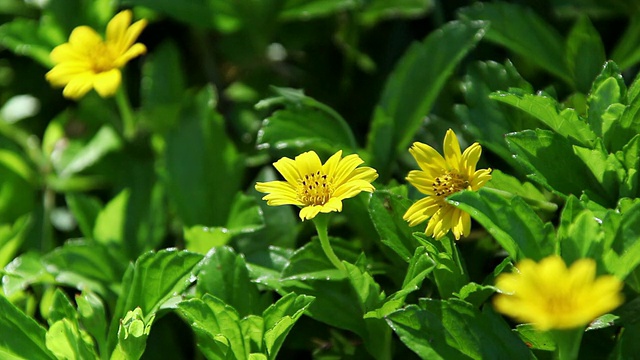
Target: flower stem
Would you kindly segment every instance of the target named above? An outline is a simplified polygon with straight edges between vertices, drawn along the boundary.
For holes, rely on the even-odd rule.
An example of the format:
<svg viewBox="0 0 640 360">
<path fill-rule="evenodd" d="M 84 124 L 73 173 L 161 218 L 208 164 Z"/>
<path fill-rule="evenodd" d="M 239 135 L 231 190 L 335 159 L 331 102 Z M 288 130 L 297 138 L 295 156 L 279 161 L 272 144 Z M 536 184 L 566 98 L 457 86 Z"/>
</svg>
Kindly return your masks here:
<svg viewBox="0 0 640 360">
<path fill-rule="evenodd" d="M 123 125 L 123 132 L 124 138 L 128 140 L 132 140 L 135 135 L 136 130 L 135 125 L 135 121 L 133 111 L 126 92 L 123 85 L 121 85 L 116 93 L 116 102 L 122 119 Z"/>
<path fill-rule="evenodd" d="M 578 358 L 582 337 L 584 333 L 584 328 L 581 327 L 577 329 L 563 330 L 553 330 L 551 333 L 556 343 L 556 349 L 554 355 L 554 359 L 561 360 L 574 360 Z"/>
<path fill-rule="evenodd" d="M 328 228 L 329 216 L 327 215 L 320 214 L 314 218 L 313 217 L 313 222 L 316 228 L 319 240 L 322 248 L 326 256 L 337 269 L 346 272 L 346 268 L 337 256 L 333 250 L 329 241 L 328 232 Z"/>
</svg>

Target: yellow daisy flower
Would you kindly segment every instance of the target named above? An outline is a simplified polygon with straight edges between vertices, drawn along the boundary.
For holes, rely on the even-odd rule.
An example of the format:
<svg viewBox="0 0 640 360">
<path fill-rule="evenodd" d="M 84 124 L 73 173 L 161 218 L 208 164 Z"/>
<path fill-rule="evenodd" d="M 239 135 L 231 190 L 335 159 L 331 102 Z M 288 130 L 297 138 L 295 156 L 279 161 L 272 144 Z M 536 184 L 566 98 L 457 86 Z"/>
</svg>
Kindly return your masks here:
<svg viewBox="0 0 640 360">
<path fill-rule="evenodd" d="M 472 190 L 476 191 L 491 179 L 491 169 L 476 170 L 476 166 L 481 154 L 481 146 L 477 143 L 472 144 L 462 153 L 455 133 L 449 128 L 444 139 L 444 159 L 434 148 L 416 141 L 409 150 L 417 162 L 421 170 L 411 170 L 406 179 L 423 194 L 428 196 L 417 201 L 408 209 L 403 218 L 409 222 L 409 226 L 415 226 L 429 219 L 425 233 L 437 239 L 442 239 L 451 229 L 456 239 L 469 234 L 471 221 L 469 214 L 446 202 L 446 198 L 450 195 L 463 190 Z"/>
<path fill-rule="evenodd" d="M 364 162 L 356 153 L 342 158 L 342 151 L 340 150 L 328 159 L 325 164 L 321 164 L 319 157 L 314 151 L 305 152 L 292 159 L 283 157 L 272 165 L 282 174 L 286 181 L 258 182 L 255 186 L 256 190 L 263 193 L 268 193 L 263 198 L 270 206 L 289 205 L 296 205 L 302 207 L 299 214 L 302 220 L 312 219 L 319 213 L 340 212 L 342 208 L 342 200 L 356 196 L 362 191 L 373 192 L 375 188 L 370 184 L 379 176 L 374 168 L 366 167 L 357 167 Z"/>
<path fill-rule="evenodd" d="M 613 310 L 623 303 L 623 298 L 620 292 L 624 283 L 609 274 L 596 278 L 596 262 L 591 259 L 581 259 L 574 262 L 569 269 L 561 257 L 554 255 L 546 258 L 537 263 L 529 259 L 523 260 L 516 265 L 518 272 L 499 275 L 496 281 L 496 286 L 503 294 L 494 297 L 494 305 L 497 310 L 522 322 L 531 323 L 540 330 L 559 329 L 571 329 L 586 325 L 596 318 Z"/>
<path fill-rule="evenodd" d="M 87 26 L 76 27 L 72 32 L 67 43 L 58 46 L 52 50 L 50 57 L 56 65 L 44 76 L 54 87 L 64 87 L 63 94 L 66 98 L 79 99 L 92 89 L 96 90 L 101 97 L 113 96 L 121 83 L 121 74 L 120 69 L 130 60 L 146 52 L 146 46 L 140 43 L 134 43 L 148 22 L 144 19 L 131 24 L 132 14 L 130 10 L 126 10 L 117 14 L 107 25 L 106 41 L 93 29 Z"/>
</svg>

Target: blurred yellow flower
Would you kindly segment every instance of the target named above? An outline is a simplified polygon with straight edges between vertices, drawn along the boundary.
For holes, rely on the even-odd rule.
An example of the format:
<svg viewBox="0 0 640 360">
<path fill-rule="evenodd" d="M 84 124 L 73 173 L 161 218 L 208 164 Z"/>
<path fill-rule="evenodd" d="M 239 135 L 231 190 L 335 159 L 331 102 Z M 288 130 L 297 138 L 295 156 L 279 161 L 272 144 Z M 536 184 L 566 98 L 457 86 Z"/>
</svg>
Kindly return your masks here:
<svg viewBox="0 0 640 360">
<path fill-rule="evenodd" d="M 321 164 L 319 157 L 314 151 L 305 152 L 292 159 L 283 157 L 272 165 L 282 174 L 286 181 L 258 182 L 255 186 L 256 190 L 263 193 L 268 193 L 263 198 L 270 206 L 289 205 L 296 205 L 302 207 L 299 214 L 302 220 L 312 219 L 319 213 L 327 213 L 342 210 L 342 200 L 353 197 L 363 191 L 374 192 L 374 187 L 370 184 L 379 176 L 374 168 L 366 167 L 357 167 L 364 162 L 356 153 L 342 158 L 342 151 L 340 150 L 328 159 L 325 164 Z"/>
<path fill-rule="evenodd" d="M 44 76 L 55 87 L 64 87 L 63 94 L 66 98 L 79 99 L 93 88 L 102 98 L 114 95 L 121 82 L 121 74 L 120 69 L 130 60 L 146 52 L 145 45 L 135 42 L 147 23 L 144 19 L 131 24 L 132 14 L 130 10 L 126 10 L 117 14 L 107 25 L 106 41 L 93 29 L 87 26 L 76 27 L 72 32 L 67 43 L 58 46 L 52 50 L 50 57 L 56 65 Z"/>
<path fill-rule="evenodd" d="M 408 209 L 403 218 L 409 222 L 409 226 L 415 226 L 430 218 L 425 231 L 427 235 L 432 236 L 436 239 L 442 239 L 451 229 L 457 241 L 462 236 L 468 235 L 470 231 L 471 221 L 469 214 L 446 202 L 446 198 L 450 195 L 463 190 L 479 190 L 491 177 L 491 169 L 476 170 L 476 166 L 481 154 L 481 146 L 475 142 L 462 153 L 455 133 L 449 128 L 444 139 L 444 159 L 434 148 L 416 141 L 409 150 L 417 162 L 421 170 L 411 170 L 406 179 L 423 194 L 428 196 L 417 201 Z"/>
<path fill-rule="evenodd" d="M 588 324 L 597 317 L 613 310 L 623 303 L 623 298 L 620 292 L 623 286 L 621 281 L 610 275 L 604 275 L 596 278 L 596 262 L 591 259 L 579 259 L 568 268 L 561 257 L 553 255 L 546 258 L 537 263 L 529 259 L 523 260 L 516 265 L 518 272 L 499 275 L 496 281 L 496 287 L 504 294 L 498 295 L 494 298 L 495 308 L 500 312 L 512 317 L 519 321 L 531 323 L 540 330 L 576 328 Z"/>
</svg>

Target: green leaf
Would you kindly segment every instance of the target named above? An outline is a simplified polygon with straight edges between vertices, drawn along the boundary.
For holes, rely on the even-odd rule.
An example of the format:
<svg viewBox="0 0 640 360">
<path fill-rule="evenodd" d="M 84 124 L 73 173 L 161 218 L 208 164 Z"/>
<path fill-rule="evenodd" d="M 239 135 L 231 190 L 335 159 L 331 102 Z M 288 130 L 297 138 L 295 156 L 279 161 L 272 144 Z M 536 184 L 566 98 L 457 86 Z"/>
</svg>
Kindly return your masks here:
<svg viewBox="0 0 640 360">
<path fill-rule="evenodd" d="M 122 142 L 118 134 L 111 126 L 105 125 L 96 133 L 88 143 L 72 155 L 65 164 L 58 164 L 57 170 L 61 178 L 69 177 L 82 171 L 97 163 L 106 155 L 111 152 L 118 150 L 122 147 Z"/>
<path fill-rule="evenodd" d="M 102 204 L 97 198 L 79 193 L 68 193 L 65 198 L 67 204 L 78 224 L 83 236 L 87 239 L 94 239 L 94 230 L 97 219 L 102 209 Z M 115 214 L 110 216 L 115 218 Z M 101 231 L 106 231 L 106 229 Z"/>
<path fill-rule="evenodd" d="M 533 325 L 529 324 L 523 324 L 517 326 L 515 330 L 528 347 L 534 349 L 548 351 L 552 351 L 556 349 L 556 345 L 554 340 L 550 333 L 548 332 L 537 330 Z"/>
<path fill-rule="evenodd" d="M 593 196 L 594 200 L 603 203 L 607 203 L 599 194 L 606 194 L 606 190 L 602 188 L 591 172 L 579 157 L 575 155 L 570 142 L 560 135 L 552 132 L 538 129 L 534 131 L 528 130 L 507 135 L 506 140 L 518 161 L 528 174 L 530 179 L 563 197 L 572 194 L 579 196 L 584 191 L 590 191 L 588 196 Z M 564 176 L 571 173 L 570 177 Z M 560 173 L 558 169 L 564 169 Z"/>
<path fill-rule="evenodd" d="M 34 319 L 26 315 L 12 304 L 4 296 L 0 296 L 0 340 L 0 353 L 3 357 L 21 359 L 31 359 L 35 360 L 44 359 L 55 359 L 52 353 L 47 349 L 45 337 L 46 337 L 46 330 L 36 323 Z"/>
<path fill-rule="evenodd" d="M 636 135 L 626 144 L 624 146 L 621 151 L 617 152 L 616 155 L 626 170 L 626 177 L 621 185 L 620 197 L 636 197 L 639 191 L 638 187 L 639 187 L 638 177 L 640 173 L 640 136 Z"/>
<path fill-rule="evenodd" d="M 478 359 L 500 358 L 525 359 L 533 359 L 532 355 L 524 344 L 514 335 L 503 321 L 496 315 L 486 311 L 482 313 L 467 303 L 459 300 L 452 299 L 448 301 L 427 299 L 423 299 L 421 303 L 422 309 L 416 305 L 410 305 L 389 315 L 386 320 L 399 337 L 401 341 L 423 359 L 461 359 L 465 358 Z"/>
<path fill-rule="evenodd" d="M 241 330 L 245 340 L 245 344 L 249 344 L 250 352 L 253 353 L 263 352 L 264 323 L 264 319 L 262 317 L 254 315 L 250 315 L 245 317 L 240 320 L 240 324 Z"/>
<path fill-rule="evenodd" d="M 28 252 L 17 257 L 4 268 L 2 280 L 2 287 L 4 295 L 10 298 L 26 288 L 32 284 L 39 283 L 54 283 L 54 277 L 46 270 L 46 264 L 43 263 L 40 255 L 33 252 Z"/>
<path fill-rule="evenodd" d="M 308 20 L 312 18 L 323 17 L 342 11 L 353 9 L 358 6 L 358 2 L 353 0 L 317 0 L 313 1 L 299 0 L 285 0 L 282 11 L 280 14 L 280 19 L 285 21 L 300 20 Z"/>
<path fill-rule="evenodd" d="M 433 279 L 437 287 L 440 297 L 444 299 L 451 297 L 456 292 L 460 290 L 469 280 L 456 245 L 454 241 L 447 237 L 437 240 L 427 236 L 423 232 L 412 234 L 424 247 L 427 255 L 436 266 L 431 273 Z"/>
<path fill-rule="evenodd" d="M 231 241 L 231 235 L 227 229 L 223 227 L 212 227 L 194 226 L 189 228 L 184 228 L 184 236 L 187 250 L 202 254 L 207 254 L 212 248 L 224 246 Z"/>
<path fill-rule="evenodd" d="M 624 33 L 619 39 L 611 54 L 610 58 L 618 64 L 622 70 L 625 70 L 640 62 L 640 50 L 637 45 L 638 38 L 640 38 L 640 19 L 634 16 L 629 17 L 629 22 Z"/>
<path fill-rule="evenodd" d="M 599 74 L 602 67 L 606 60 L 605 49 L 599 34 L 587 16 L 580 16 L 569 33 L 567 40 L 566 48 L 568 67 L 571 72 L 576 88 L 583 93 L 587 93 L 590 89 L 594 78 Z"/>
<path fill-rule="evenodd" d="M 615 242 L 611 249 L 604 254 L 604 262 L 608 272 L 616 276 L 621 279 L 624 279 L 632 273 L 640 264 L 640 241 L 636 241 L 640 233 L 640 203 L 636 203 L 625 210 L 623 214 L 615 236 Z M 640 282 L 632 285 L 638 290 L 640 287 Z"/>
<path fill-rule="evenodd" d="M 203 256 L 199 254 L 173 249 L 166 249 L 156 252 L 148 252 L 142 255 L 137 259 L 133 268 L 133 276 L 130 288 L 123 289 L 125 296 L 121 296 L 118 300 L 118 309 L 132 309 L 139 306 L 145 316 L 149 317 L 164 306 L 172 306 L 166 302 L 184 291 L 193 281 L 194 267 L 202 260 Z M 122 310 L 115 315 L 123 317 L 128 310 Z"/>
<path fill-rule="evenodd" d="M 105 307 L 101 299 L 94 293 L 88 291 L 84 291 L 80 294 L 76 294 L 75 298 L 78 310 L 77 313 L 80 321 L 85 330 L 97 341 L 99 353 L 103 353 L 107 351 L 106 345 L 107 326 L 105 311 Z"/>
<path fill-rule="evenodd" d="M 264 320 L 264 342 L 269 359 L 275 359 L 279 350 L 283 343 L 286 337 L 297 321 L 314 300 L 312 296 L 300 295 L 289 293 L 265 310 L 263 314 Z"/>
<path fill-rule="evenodd" d="M 183 66 L 178 48 L 172 40 L 166 40 L 154 49 L 153 53 L 147 56 L 142 71 L 144 80 L 141 84 L 141 101 L 142 123 L 149 128 L 160 131 L 169 131 L 176 122 L 186 88 L 186 81 L 182 70 Z"/>
<path fill-rule="evenodd" d="M 375 0 L 366 2 L 363 8 L 359 14 L 359 21 L 366 26 L 372 26 L 381 21 L 389 19 L 402 18 L 416 18 L 422 16 L 430 10 L 434 5 L 432 0 Z"/>
<path fill-rule="evenodd" d="M 46 265 L 49 272 L 55 276 L 56 282 L 83 290 L 89 290 L 106 297 L 115 293 L 124 272 L 125 262 L 117 253 L 112 253 L 108 247 L 95 242 L 80 240 L 68 241 L 64 246 L 55 249 L 43 257 L 42 262 Z"/>
<path fill-rule="evenodd" d="M 594 81 L 587 99 L 588 103 L 588 120 L 590 127 L 598 136 L 602 137 L 606 148 L 611 148 L 612 143 L 619 140 L 615 138 L 615 134 L 619 129 L 619 120 L 626 107 L 622 104 L 626 96 L 626 86 L 618 68 L 614 63 L 609 61 L 605 65 L 600 74 Z"/>
<path fill-rule="evenodd" d="M 46 334 L 46 344 L 48 349 L 59 359 L 79 360 L 90 359 L 100 359 L 93 349 L 93 343 L 90 337 L 86 336 L 78 327 L 78 323 L 66 318 L 52 324 Z"/>
<path fill-rule="evenodd" d="M 214 110 L 215 98 L 213 89 L 209 87 L 192 96 L 186 96 L 180 115 L 178 128 L 166 134 L 166 146 L 164 154 L 167 176 L 167 193 L 175 205 L 178 214 L 185 225 L 223 226 L 227 220 L 234 196 L 241 188 L 244 166 L 243 159 L 225 132 L 224 119 Z"/>
<path fill-rule="evenodd" d="M 334 266 L 327 257 L 322 249 L 318 240 L 315 237 L 311 242 L 296 250 L 291 256 L 288 263 L 282 271 L 281 277 L 285 280 L 340 280 L 345 278 L 345 274 Z M 334 245 L 334 250 L 339 258 L 342 258 L 338 250 Z"/>
<path fill-rule="evenodd" d="M 561 36 L 547 23 L 531 9 L 520 5 L 503 2 L 495 3 L 479 3 L 461 10 L 458 15 L 463 19 L 488 21 L 491 25 L 486 33 L 486 39 L 503 46 L 554 75 L 570 84 L 573 82 L 566 65 L 564 46 Z"/>
<path fill-rule="evenodd" d="M 492 295 L 497 291 L 496 287 L 489 285 L 481 285 L 474 282 L 470 282 L 461 288 L 459 292 L 453 294 L 462 300 L 463 300 L 473 305 L 478 308 Z"/>
<path fill-rule="evenodd" d="M 414 43 L 405 53 L 386 82 L 380 99 L 375 109 L 371 130 L 368 136 L 367 150 L 371 157 L 371 166 L 377 169 L 383 181 L 388 179 L 391 174 L 391 167 L 398 154 L 405 152 L 424 118 L 429 112 L 446 81 L 457 65 L 482 37 L 487 25 L 481 22 L 459 22 L 455 21 L 446 24 L 426 37 L 422 43 Z"/>
<path fill-rule="evenodd" d="M 640 336 L 640 322 L 635 322 L 625 326 L 617 342 L 614 350 L 611 355 L 610 359 L 621 360 L 625 359 L 632 358 L 637 355 L 640 350 L 640 344 L 637 340 Z"/>
<path fill-rule="evenodd" d="M 356 152 L 357 146 L 353 134 L 347 122 L 333 109 L 304 94 L 301 90 L 273 87 L 278 96 L 262 100 L 257 104 L 256 108 L 266 108 L 275 105 L 285 105 L 284 109 L 275 111 L 271 116 L 264 120 L 257 139 L 257 147 L 280 155 L 284 149 L 286 155 L 293 156 L 308 150 L 313 150 L 325 155 L 331 155 L 339 150 L 343 150 L 347 153 Z"/>
<path fill-rule="evenodd" d="M 259 293 L 257 288 L 250 280 L 246 264 L 242 255 L 237 255 L 230 247 L 219 247 L 213 249 L 208 253 L 200 264 L 196 289 L 197 294 L 201 296 L 205 294 L 210 294 L 229 305 L 235 308 L 241 317 L 260 313 L 262 309 L 259 308 Z"/>
<path fill-rule="evenodd" d="M 240 325 L 240 319 L 238 314 L 233 307 L 227 305 L 221 300 L 206 293 L 201 299 L 196 298 L 178 303 L 178 311 L 192 327 L 196 333 L 199 348 L 207 353 L 220 353 L 217 336 L 223 336 L 228 343 L 233 355 L 233 359 L 244 359 L 248 357 L 250 350 L 247 346 Z M 202 349 L 208 347 L 209 349 Z"/>
<path fill-rule="evenodd" d="M 620 185 L 624 180 L 626 173 L 623 165 L 614 154 L 609 154 L 602 146 L 599 139 L 596 148 L 592 150 L 573 145 L 574 152 L 583 162 L 589 169 L 603 189 L 605 189 L 609 199 L 614 199 L 618 197 L 620 189 Z"/>
<path fill-rule="evenodd" d="M 28 175 L 21 170 L 29 171 L 28 166 L 24 168 L 24 160 L 19 156 L 9 151 L 0 150 L 0 188 L 2 191 L 0 198 L 0 223 L 13 223 L 26 214 L 33 210 L 36 197 L 35 184 L 32 184 L 29 179 L 25 179 L 25 175 Z"/>
<path fill-rule="evenodd" d="M 28 56 L 48 68 L 52 67 L 53 63 L 50 59 L 49 54 L 53 47 L 55 42 L 47 41 L 46 37 L 42 36 L 45 30 L 39 26 L 38 21 L 22 18 L 17 18 L 12 21 L 4 23 L 0 27 L 0 45 L 9 49 L 18 55 Z M 51 26 L 46 28 L 51 31 Z"/>
<path fill-rule="evenodd" d="M 515 162 L 504 139 L 504 135 L 511 132 L 519 131 L 537 126 L 536 120 L 517 109 L 497 102 L 487 100 L 490 94 L 495 91 L 517 88 L 522 89 L 527 93 L 533 93 L 533 87 L 522 78 L 511 62 L 507 60 L 504 65 L 493 61 L 477 62 L 469 66 L 466 74 L 462 81 L 461 89 L 466 103 L 455 105 L 454 109 L 455 113 L 473 137 L 485 147 L 498 155 L 504 160 L 513 165 Z"/>
<path fill-rule="evenodd" d="M 6 224 L 0 225 L 0 268 L 3 268 L 14 258 L 25 239 L 26 232 L 30 229 L 33 224 L 32 219 L 30 215 L 25 215 L 16 220 L 13 224 Z"/>
<path fill-rule="evenodd" d="M 138 6 L 142 6 L 165 14 L 189 25 L 197 26 L 216 29 L 224 33 L 235 32 L 243 26 L 242 19 L 238 16 L 235 2 L 230 2 L 222 0 L 207 0 L 191 1 L 183 3 L 177 3 L 171 0 L 125 0 L 121 4 L 129 7 Z"/>
<path fill-rule="evenodd" d="M 479 192 L 465 191 L 454 194 L 448 198 L 450 202 L 462 210 L 468 213 L 485 228 L 506 251 L 512 259 L 517 260 L 524 258 L 530 258 L 538 261 L 545 257 L 554 253 L 555 246 L 553 232 L 553 228 L 550 223 L 544 224 L 535 212 L 519 197 L 508 199 L 503 198 L 498 195 L 480 188 Z"/>
<path fill-rule="evenodd" d="M 559 110 L 559 105 L 556 100 L 548 96 L 527 94 L 518 94 L 503 92 L 499 91 L 490 95 L 490 98 L 513 106 L 529 114 L 540 121 L 560 135 L 568 139 L 573 143 L 585 146 L 590 146 L 596 137 L 589 127 L 587 123 L 581 120 L 573 109 L 569 109 Z"/>
<path fill-rule="evenodd" d="M 392 192 L 383 190 L 379 190 L 374 192 L 369 202 L 369 213 L 375 227 L 380 237 L 381 241 L 395 252 L 404 260 L 408 262 L 412 257 L 414 251 L 420 244 L 412 237 L 412 230 L 407 223 L 402 217 L 411 204 L 409 200 Z"/>
<path fill-rule="evenodd" d="M 50 308 L 46 313 L 47 322 L 51 325 L 56 322 L 64 319 L 68 319 L 74 322 L 77 327 L 78 316 L 77 312 L 66 295 L 60 288 L 56 288 L 52 299 Z"/>
<path fill-rule="evenodd" d="M 521 182 L 516 178 L 510 175 L 506 174 L 499 170 L 496 169 L 491 172 L 492 178 L 487 184 L 488 188 L 496 189 L 516 195 L 523 198 L 542 202 L 547 201 L 547 197 L 530 182 Z"/>
<path fill-rule="evenodd" d="M 127 208 L 129 202 L 130 192 L 128 189 L 124 189 L 105 206 L 98 214 L 95 220 L 95 225 L 93 233 L 95 240 L 102 244 L 120 247 L 125 246 L 125 227 Z"/>
</svg>

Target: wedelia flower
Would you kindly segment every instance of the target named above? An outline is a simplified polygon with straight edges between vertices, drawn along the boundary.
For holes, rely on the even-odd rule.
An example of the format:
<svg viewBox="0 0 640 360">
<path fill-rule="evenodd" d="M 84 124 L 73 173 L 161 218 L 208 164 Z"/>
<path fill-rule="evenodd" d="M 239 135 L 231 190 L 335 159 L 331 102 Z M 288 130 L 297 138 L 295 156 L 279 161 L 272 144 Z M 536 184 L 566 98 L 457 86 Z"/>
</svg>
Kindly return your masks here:
<svg viewBox="0 0 640 360">
<path fill-rule="evenodd" d="M 357 167 L 364 162 L 356 153 L 342 158 L 342 151 L 340 150 L 328 159 L 324 165 L 314 151 L 305 152 L 292 159 L 283 157 L 272 165 L 282 174 L 286 181 L 258 182 L 255 186 L 256 190 L 263 193 L 268 193 L 263 198 L 270 206 L 289 205 L 296 205 L 301 207 L 299 215 L 302 220 L 312 219 L 319 213 L 340 212 L 342 208 L 342 200 L 356 196 L 362 191 L 373 192 L 375 187 L 370 183 L 378 177 L 376 170 L 369 167 Z"/>
<path fill-rule="evenodd" d="M 491 179 L 491 169 L 476 170 L 476 166 L 481 154 L 481 146 L 477 143 L 472 144 L 462 154 L 455 133 L 449 128 L 444 139 L 444 158 L 432 147 L 416 141 L 409 150 L 416 161 L 421 170 L 411 170 L 406 179 L 423 194 L 428 196 L 417 201 L 408 209 L 403 218 L 409 222 L 409 226 L 415 226 L 429 219 L 425 232 L 428 236 L 432 236 L 436 239 L 442 239 L 451 229 L 457 241 L 462 236 L 468 235 L 470 231 L 471 221 L 469 214 L 446 202 L 446 197 L 463 190 L 472 190 L 476 191 Z"/>
<path fill-rule="evenodd" d="M 496 280 L 496 287 L 503 293 L 494 297 L 494 305 L 497 311 L 512 317 L 519 321 L 531 323 L 540 330 L 559 329 L 571 329 L 586 325 L 599 316 L 613 310 L 623 303 L 621 292 L 623 283 L 612 275 L 596 276 L 596 262 L 591 259 L 582 259 L 575 261 L 568 269 L 562 258 L 556 255 L 545 258 L 538 263 L 528 259 L 523 260 L 516 265 L 518 272 L 501 274 Z"/>
<path fill-rule="evenodd" d="M 121 68 L 130 60 L 146 52 L 145 45 L 135 42 L 147 23 L 144 19 L 131 24 L 132 14 L 130 10 L 126 10 L 119 13 L 107 24 L 106 41 L 93 29 L 87 26 L 76 27 L 72 32 L 67 43 L 58 46 L 52 50 L 50 57 L 56 65 L 44 76 L 54 87 L 64 87 L 63 93 L 65 97 L 78 100 L 93 88 L 102 97 L 108 97 L 114 95 L 121 83 Z"/>
</svg>

